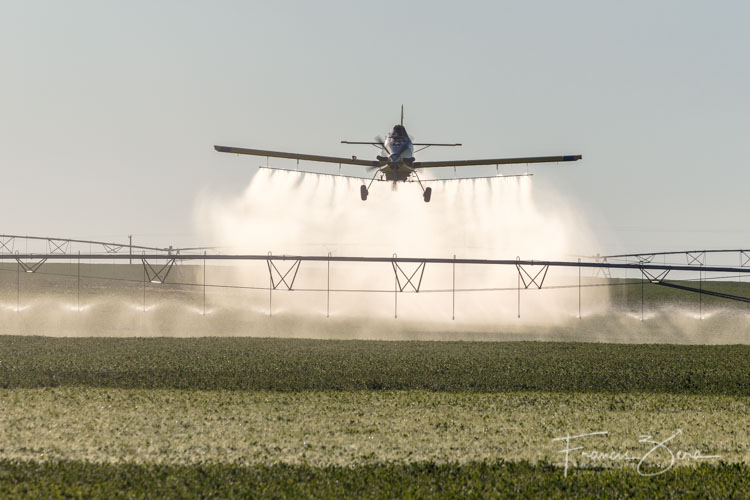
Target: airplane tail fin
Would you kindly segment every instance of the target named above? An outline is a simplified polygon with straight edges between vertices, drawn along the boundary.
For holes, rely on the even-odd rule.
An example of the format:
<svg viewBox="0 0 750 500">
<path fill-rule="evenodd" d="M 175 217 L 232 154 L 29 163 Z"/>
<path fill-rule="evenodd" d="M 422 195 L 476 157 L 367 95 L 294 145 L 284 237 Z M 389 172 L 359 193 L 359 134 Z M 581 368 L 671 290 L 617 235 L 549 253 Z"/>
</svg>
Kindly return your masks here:
<svg viewBox="0 0 750 500">
<path fill-rule="evenodd" d="M 403 126 L 404 110 L 403 103 L 401 106 L 401 123 L 400 121 L 401 126 Z"/>
</svg>

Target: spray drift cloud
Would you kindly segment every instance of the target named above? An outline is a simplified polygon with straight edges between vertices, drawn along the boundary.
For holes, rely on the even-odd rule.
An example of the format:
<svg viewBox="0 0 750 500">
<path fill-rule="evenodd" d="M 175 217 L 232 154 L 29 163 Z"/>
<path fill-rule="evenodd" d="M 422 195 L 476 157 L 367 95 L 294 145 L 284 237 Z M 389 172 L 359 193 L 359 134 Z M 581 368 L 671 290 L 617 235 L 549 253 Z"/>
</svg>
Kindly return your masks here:
<svg viewBox="0 0 750 500">
<path fill-rule="evenodd" d="M 432 202 L 424 204 L 419 186 L 413 183 L 393 185 L 375 184 L 366 203 L 359 199 L 359 180 L 297 172 L 261 170 L 255 174 L 245 192 L 236 200 L 219 200 L 205 194 L 198 203 L 197 220 L 205 238 L 234 252 L 255 253 L 360 256 L 442 257 L 513 259 L 571 259 L 573 255 L 595 247 L 591 234 L 571 208 L 557 205 L 553 211 L 544 211 L 535 204 L 531 177 L 517 177 L 433 182 Z M 453 324 L 452 265 L 427 266 L 420 293 L 394 295 L 394 273 L 389 264 L 334 264 L 330 271 L 330 287 L 335 290 L 377 290 L 368 292 L 333 292 L 330 301 L 330 313 L 339 317 L 393 318 L 397 307 L 399 318 L 432 323 Z M 455 314 L 457 322 L 490 325 L 517 320 L 517 273 L 514 267 L 456 265 L 456 295 Z M 573 289 L 524 291 L 521 301 L 527 317 L 539 323 L 571 318 L 577 311 L 577 291 Z M 273 313 L 325 315 L 326 293 L 297 291 L 274 295 Z M 327 264 L 304 262 L 294 284 L 297 290 L 327 288 Z M 237 278 L 244 282 L 268 287 L 268 270 L 264 261 L 236 269 Z M 545 285 L 577 284 L 577 271 L 556 269 L 548 275 Z M 269 297 L 258 294 L 256 307 L 261 308 Z M 408 275 L 417 265 L 405 268 Z M 494 291 L 467 291 L 490 288 Z"/>
</svg>

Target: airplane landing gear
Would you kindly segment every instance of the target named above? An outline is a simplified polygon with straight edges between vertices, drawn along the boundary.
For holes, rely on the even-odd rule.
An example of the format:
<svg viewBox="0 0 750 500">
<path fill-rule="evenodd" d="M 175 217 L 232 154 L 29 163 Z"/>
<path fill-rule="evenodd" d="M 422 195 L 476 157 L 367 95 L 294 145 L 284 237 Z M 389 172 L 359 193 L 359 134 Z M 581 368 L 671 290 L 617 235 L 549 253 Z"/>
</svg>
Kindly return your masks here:
<svg viewBox="0 0 750 500">
<path fill-rule="evenodd" d="M 375 173 L 370 181 L 369 185 L 365 186 L 363 183 L 360 188 L 360 192 L 362 201 L 366 201 L 368 196 L 369 188 L 372 184 L 379 173 L 381 173 L 379 169 L 377 168 L 376 167 Z"/>
<path fill-rule="evenodd" d="M 424 187 L 416 172 L 416 170 L 414 170 L 414 174 L 420 186 L 423 190 L 423 198 L 425 202 L 429 202 L 431 198 L 431 194 L 432 190 L 431 187 Z"/>
</svg>

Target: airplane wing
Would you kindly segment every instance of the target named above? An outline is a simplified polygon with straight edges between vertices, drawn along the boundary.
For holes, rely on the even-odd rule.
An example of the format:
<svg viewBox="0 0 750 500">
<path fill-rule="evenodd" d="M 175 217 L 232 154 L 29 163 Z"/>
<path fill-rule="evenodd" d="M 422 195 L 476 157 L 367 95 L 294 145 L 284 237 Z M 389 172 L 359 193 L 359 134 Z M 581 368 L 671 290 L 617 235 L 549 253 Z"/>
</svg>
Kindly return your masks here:
<svg viewBox="0 0 750 500">
<path fill-rule="evenodd" d="M 582 159 L 582 155 L 563 155 L 561 156 L 527 157 L 515 158 L 489 159 L 467 160 L 436 161 L 414 162 L 412 166 L 415 168 L 427 168 L 450 167 L 484 165 L 519 164 L 575 161 Z"/>
<path fill-rule="evenodd" d="M 337 173 L 314 172 L 305 170 L 301 170 L 286 168 L 275 167 L 267 166 L 261 166 L 258 168 L 262 169 L 277 170 L 307 174 L 332 177 L 356 179 L 368 181 L 373 180 L 371 176 L 361 176 L 345 175 Z M 380 181 L 376 177 L 375 181 Z"/>
<path fill-rule="evenodd" d="M 293 159 L 328 163 L 356 165 L 371 167 L 377 167 L 381 164 L 375 160 L 363 160 L 352 157 L 349 158 L 303 154 L 242 148 L 214 145 L 215 150 L 219 152 L 258 156 L 265 157 L 269 157 Z"/>
</svg>

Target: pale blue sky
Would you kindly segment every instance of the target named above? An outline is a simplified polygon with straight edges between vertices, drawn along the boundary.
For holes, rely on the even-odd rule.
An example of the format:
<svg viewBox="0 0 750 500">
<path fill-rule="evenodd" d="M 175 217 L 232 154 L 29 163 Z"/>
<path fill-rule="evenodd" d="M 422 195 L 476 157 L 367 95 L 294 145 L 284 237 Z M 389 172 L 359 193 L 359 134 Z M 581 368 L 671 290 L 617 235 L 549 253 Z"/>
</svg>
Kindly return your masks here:
<svg viewBox="0 0 750 500">
<path fill-rule="evenodd" d="M 19 1 L 0 1 L 0 170 L 0 232 L 123 240 L 131 232 L 140 243 L 211 244 L 197 239 L 192 210 L 201 191 L 235 196 L 245 188 L 258 160 L 214 153 L 213 143 L 334 155 L 368 155 L 375 151 L 338 144 L 341 139 L 368 140 L 392 126 L 404 102 L 409 132 L 420 140 L 464 142 L 463 149 L 424 152 L 421 159 L 582 153 L 585 159 L 574 166 L 535 167 L 535 185 L 555 188 L 572 203 L 591 214 L 589 223 L 601 233 L 602 252 L 750 246 L 747 188 L 750 184 L 748 122 L 750 116 L 749 5 L 745 2 L 609 2 L 599 1 L 459 2 Z"/>
</svg>

